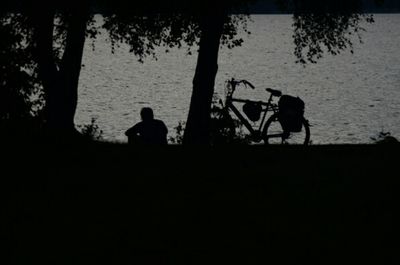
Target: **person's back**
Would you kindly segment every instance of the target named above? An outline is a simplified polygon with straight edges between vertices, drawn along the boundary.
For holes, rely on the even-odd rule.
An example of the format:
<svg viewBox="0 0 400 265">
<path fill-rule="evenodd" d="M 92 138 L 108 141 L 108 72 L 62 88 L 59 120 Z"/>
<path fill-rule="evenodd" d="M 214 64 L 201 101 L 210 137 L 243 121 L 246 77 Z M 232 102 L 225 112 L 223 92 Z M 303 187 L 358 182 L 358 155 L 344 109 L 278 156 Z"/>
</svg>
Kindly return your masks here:
<svg viewBox="0 0 400 265">
<path fill-rule="evenodd" d="M 141 112 L 142 121 L 138 123 L 128 130 L 127 130 L 125 134 L 128 138 L 128 142 L 132 144 L 157 145 L 163 145 L 167 144 L 167 136 L 168 130 L 164 123 L 160 120 L 154 119 L 153 112 L 151 108 L 143 108 Z"/>
</svg>

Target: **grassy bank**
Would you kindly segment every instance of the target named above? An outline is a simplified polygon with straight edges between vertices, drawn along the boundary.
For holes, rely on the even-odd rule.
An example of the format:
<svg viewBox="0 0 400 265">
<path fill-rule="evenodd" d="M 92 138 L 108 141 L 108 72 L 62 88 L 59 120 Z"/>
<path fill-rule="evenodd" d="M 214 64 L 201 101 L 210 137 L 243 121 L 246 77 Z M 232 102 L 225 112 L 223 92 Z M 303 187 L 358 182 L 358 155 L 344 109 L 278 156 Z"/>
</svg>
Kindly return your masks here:
<svg viewBox="0 0 400 265">
<path fill-rule="evenodd" d="M 45 145 L 3 146 L 1 185 L 3 198 L 1 238 L 7 243 L 6 256 L 10 264 L 50 263 L 77 264 L 224 264 L 232 263 L 253 264 L 350 264 L 368 262 L 383 264 L 395 264 L 400 260 L 396 257 L 397 247 L 391 240 L 397 238 L 393 216 L 398 208 L 394 199 L 398 189 L 398 146 L 372 145 L 356 146 L 264 147 L 186 148 L 178 147 L 135 149 L 125 145 L 98 143 L 78 146 L 71 145 L 57 146 Z"/>
</svg>

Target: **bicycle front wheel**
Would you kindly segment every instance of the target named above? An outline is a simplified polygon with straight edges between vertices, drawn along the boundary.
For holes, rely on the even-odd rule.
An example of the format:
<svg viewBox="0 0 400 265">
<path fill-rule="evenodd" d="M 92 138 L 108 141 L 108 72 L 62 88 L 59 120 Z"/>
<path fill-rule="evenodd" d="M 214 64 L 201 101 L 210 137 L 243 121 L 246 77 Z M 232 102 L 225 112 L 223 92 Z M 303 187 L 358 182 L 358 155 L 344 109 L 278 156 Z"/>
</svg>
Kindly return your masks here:
<svg viewBox="0 0 400 265">
<path fill-rule="evenodd" d="M 310 138 L 310 129 L 307 121 L 303 117 L 302 123 L 302 127 L 300 132 L 288 132 L 284 131 L 278 118 L 278 114 L 273 114 L 267 121 L 263 129 L 262 138 L 265 144 L 280 144 L 303 145 L 308 145 Z"/>
</svg>

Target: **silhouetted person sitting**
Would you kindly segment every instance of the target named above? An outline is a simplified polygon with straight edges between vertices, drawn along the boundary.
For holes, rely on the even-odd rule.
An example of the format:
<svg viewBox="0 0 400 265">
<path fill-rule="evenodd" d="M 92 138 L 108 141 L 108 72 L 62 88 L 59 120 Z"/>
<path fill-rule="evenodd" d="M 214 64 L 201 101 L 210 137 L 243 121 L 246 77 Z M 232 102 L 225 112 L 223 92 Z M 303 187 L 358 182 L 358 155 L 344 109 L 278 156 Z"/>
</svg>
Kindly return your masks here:
<svg viewBox="0 0 400 265">
<path fill-rule="evenodd" d="M 153 109 L 146 107 L 142 109 L 140 114 L 142 121 L 138 123 L 126 131 L 125 134 L 128 138 L 128 143 L 133 144 L 156 145 L 167 145 L 167 136 L 168 130 L 165 124 L 160 120 L 154 119 Z"/>
</svg>

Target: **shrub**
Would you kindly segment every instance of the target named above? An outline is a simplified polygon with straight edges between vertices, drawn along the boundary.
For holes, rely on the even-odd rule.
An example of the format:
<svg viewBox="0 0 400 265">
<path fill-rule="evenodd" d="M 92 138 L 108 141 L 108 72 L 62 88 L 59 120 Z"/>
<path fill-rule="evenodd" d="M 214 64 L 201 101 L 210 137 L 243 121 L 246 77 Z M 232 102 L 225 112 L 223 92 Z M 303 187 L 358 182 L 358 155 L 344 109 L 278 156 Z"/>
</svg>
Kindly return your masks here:
<svg viewBox="0 0 400 265">
<path fill-rule="evenodd" d="M 81 135 L 86 139 L 88 140 L 97 141 L 102 140 L 103 132 L 99 127 L 96 122 L 96 118 L 92 118 L 90 124 L 79 125 L 77 126 L 80 131 Z"/>
<path fill-rule="evenodd" d="M 390 135 L 392 134 L 389 132 L 384 132 L 383 130 L 379 132 L 377 136 L 373 137 L 371 137 L 371 139 L 374 143 L 379 144 L 396 144 L 400 142 L 394 137 Z"/>
<path fill-rule="evenodd" d="M 175 136 L 170 136 L 169 139 L 168 139 L 171 144 L 176 144 L 181 145 L 183 143 L 183 139 L 185 127 L 185 122 L 181 122 L 181 120 L 176 127 L 174 127 L 175 132 L 176 132 Z"/>
<path fill-rule="evenodd" d="M 229 112 L 224 106 L 222 100 L 214 100 L 211 111 L 211 128 L 210 135 L 212 145 L 231 144 L 250 144 L 250 139 L 244 132 L 243 125 L 238 119 L 232 118 Z"/>
</svg>

